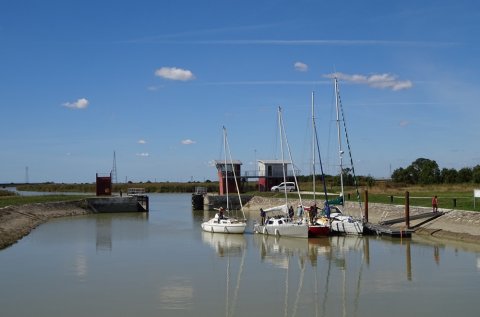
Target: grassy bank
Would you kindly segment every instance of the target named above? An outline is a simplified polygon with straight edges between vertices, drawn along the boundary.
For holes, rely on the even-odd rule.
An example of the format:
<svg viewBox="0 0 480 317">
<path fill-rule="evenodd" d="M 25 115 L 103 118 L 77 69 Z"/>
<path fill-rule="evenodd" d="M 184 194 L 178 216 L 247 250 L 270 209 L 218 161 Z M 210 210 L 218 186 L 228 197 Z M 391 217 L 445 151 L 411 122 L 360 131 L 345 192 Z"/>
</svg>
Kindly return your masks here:
<svg viewBox="0 0 480 317">
<path fill-rule="evenodd" d="M 360 199 L 363 203 L 365 199 L 365 190 L 368 190 L 368 198 L 370 203 L 377 203 L 401 205 L 405 204 L 405 193 L 409 191 L 410 205 L 413 206 L 431 207 L 432 196 L 437 195 L 439 200 L 439 208 L 463 210 L 480 211 L 480 199 L 477 199 L 475 208 L 474 205 L 473 191 L 475 187 L 480 187 L 472 184 L 448 185 L 412 186 L 406 186 L 382 183 L 376 186 L 368 187 L 364 187 L 359 190 L 360 195 Z M 345 198 L 349 201 L 357 201 L 355 188 L 349 187 L 345 187 Z M 329 200 L 336 197 L 335 193 L 340 193 L 339 187 L 331 186 L 327 190 L 329 194 Z M 267 192 L 256 194 L 267 197 L 276 197 L 280 198 L 284 197 L 284 193 L 274 193 Z M 306 183 L 299 186 L 302 191 L 312 191 L 311 184 Z M 317 198 L 323 200 L 323 194 L 318 192 L 323 189 L 317 186 Z M 305 199 L 312 199 L 313 195 L 301 195 Z M 297 198 L 297 193 L 290 193 L 288 197 Z"/>
<path fill-rule="evenodd" d="M 8 206 L 15 206 L 27 204 L 40 203 L 52 202 L 65 201 L 71 201 L 80 200 L 86 197 L 82 195 L 55 195 L 33 196 L 20 196 L 14 195 L 16 196 L 0 196 L 0 208 Z"/>
<path fill-rule="evenodd" d="M 159 182 L 157 183 L 147 182 L 145 183 L 136 183 L 114 184 L 113 188 L 113 192 L 117 192 L 121 191 L 126 193 L 128 188 L 144 188 L 147 193 L 193 193 L 196 187 L 202 187 L 206 188 L 208 192 L 218 192 L 218 183 L 214 182 L 196 183 L 166 182 Z M 17 189 L 21 191 L 59 192 L 96 193 L 96 186 L 94 183 L 84 184 L 68 184 L 46 183 L 44 184 L 32 184 L 17 186 Z"/>
</svg>

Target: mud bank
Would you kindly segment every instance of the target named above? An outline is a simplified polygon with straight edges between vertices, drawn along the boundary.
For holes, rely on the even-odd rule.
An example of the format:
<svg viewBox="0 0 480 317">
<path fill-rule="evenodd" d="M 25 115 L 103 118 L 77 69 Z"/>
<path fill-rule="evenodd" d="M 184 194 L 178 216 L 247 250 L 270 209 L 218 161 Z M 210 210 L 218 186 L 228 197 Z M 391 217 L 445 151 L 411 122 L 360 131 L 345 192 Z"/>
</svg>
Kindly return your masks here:
<svg viewBox="0 0 480 317">
<path fill-rule="evenodd" d="M 84 200 L 79 201 L 42 203 L 17 206 L 11 206 L 0 208 L 0 249 L 3 249 L 13 244 L 31 232 L 36 227 L 52 218 L 71 216 L 82 215 L 92 213 L 88 208 Z"/>
<path fill-rule="evenodd" d="M 439 211 L 443 211 L 443 215 L 427 223 L 419 225 L 415 229 L 415 234 L 424 235 L 445 239 L 457 240 L 476 243 L 480 242 L 480 212 L 469 211 L 449 210 L 440 208 Z M 368 214 L 368 220 L 372 223 L 377 223 L 392 219 L 404 217 L 405 206 L 401 205 L 369 203 Z M 261 207 L 266 208 L 280 205 L 284 203 L 284 199 L 259 197 L 255 197 L 245 206 L 252 217 L 259 217 L 258 211 Z M 358 203 L 346 202 L 346 209 L 354 216 L 361 216 L 361 211 Z M 428 212 L 431 212 L 431 208 L 410 206 L 410 216 Z M 295 208 L 299 204 L 299 200 L 289 200 L 289 203 Z M 314 203 L 310 200 L 303 200 L 302 204 L 308 206 Z M 416 226 L 420 221 L 415 222 L 411 221 L 410 226 Z M 398 227 L 405 227 L 404 223 L 395 225 Z"/>
</svg>

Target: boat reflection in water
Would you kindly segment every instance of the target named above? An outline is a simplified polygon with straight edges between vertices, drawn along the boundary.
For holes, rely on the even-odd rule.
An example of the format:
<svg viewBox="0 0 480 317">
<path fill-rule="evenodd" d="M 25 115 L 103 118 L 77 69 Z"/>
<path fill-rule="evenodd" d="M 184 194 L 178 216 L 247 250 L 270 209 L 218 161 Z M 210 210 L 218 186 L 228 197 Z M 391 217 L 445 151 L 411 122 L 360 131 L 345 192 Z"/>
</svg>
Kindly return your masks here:
<svg viewBox="0 0 480 317">
<path fill-rule="evenodd" d="M 242 276 L 244 271 L 245 257 L 247 244 L 244 235 L 236 235 L 219 233 L 215 233 L 202 231 L 202 241 L 211 246 L 219 257 L 226 259 L 225 288 L 225 316 L 234 316 L 238 306 L 238 301 Z M 237 272 L 235 277 L 234 273 L 236 270 Z M 237 261 L 240 256 L 240 262 Z M 231 260 L 231 258 L 236 259 L 237 260 Z"/>
<path fill-rule="evenodd" d="M 37 228 L 13 246 L 0 251 L 0 271 L 2 316 L 57 316 L 59 311 L 68 312 L 69 317 L 92 316 L 140 316 L 144 317 L 211 316 L 251 317 L 256 316 L 358 316 L 402 316 L 406 315 L 448 317 L 462 312 L 461 316 L 478 316 L 476 299 L 480 290 L 480 245 L 436 239 L 430 236 L 416 235 L 408 239 L 391 239 L 383 237 L 351 236 L 324 237 L 316 240 L 258 235 L 251 232 L 241 235 L 212 234 L 201 230 L 200 225 L 206 212 L 190 212 L 190 195 L 175 195 L 153 194 L 148 221 L 138 215 L 103 214 L 53 219 Z M 253 217 L 249 218 L 250 229 Z"/>
<path fill-rule="evenodd" d="M 330 248 L 330 239 L 326 238 L 308 239 L 298 239 L 286 237 L 280 237 L 264 235 L 254 235 L 253 239 L 254 243 L 260 251 L 261 260 L 281 268 L 288 268 L 288 258 L 297 257 L 302 261 L 309 261 L 314 268 L 317 264 L 317 258 L 319 254 L 323 254 L 329 252 Z"/>
<path fill-rule="evenodd" d="M 300 316 L 304 314 L 309 314 L 313 311 L 315 316 L 333 316 L 342 314 L 347 316 L 358 311 L 360 292 L 362 285 L 361 278 L 364 263 L 369 263 L 365 256 L 368 252 L 368 239 L 358 236 L 341 236 L 304 240 L 254 235 L 254 243 L 260 252 L 261 261 L 270 264 L 275 268 L 285 270 L 284 282 L 284 298 L 283 311 L 285 316 Z"/>
<path fill-rule="evenodd" d="M 239 257 L 244 255 L 247 244 L 246 240 L 244 235 L 235 235 L 218 233 L 214 233 L 202 231 L 202 241 L 207 244 L 211 246 L 216 252 L 218 256 L 222 257 L 227 256 Z"/>
</svg>

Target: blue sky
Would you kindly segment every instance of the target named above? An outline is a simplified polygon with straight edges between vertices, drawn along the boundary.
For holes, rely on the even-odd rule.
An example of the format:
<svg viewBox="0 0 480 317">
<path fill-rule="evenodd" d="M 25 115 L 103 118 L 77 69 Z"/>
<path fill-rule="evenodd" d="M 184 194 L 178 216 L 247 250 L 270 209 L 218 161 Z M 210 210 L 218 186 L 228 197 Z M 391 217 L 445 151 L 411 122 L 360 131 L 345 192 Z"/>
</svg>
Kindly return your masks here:
<svg viewBox="0 0 480 317">
<path fill-rule="evenodd" d="M 216 179 L 216 172 L 210 161 L 222 158 L 222 125 L 226 126 L 233 158 L 243 161 L 242 171 L 255 169 L 254 160 L 280 158 L 276 108 L 281 105 L 286 130 L 294 161 L 304 174 L 310 173 L 310 116 L 311 92 L 315 90 L 315 103 L 322 157 L 327 173 L 336 174 L 337 157 L 333 117 L 333 86 L 330 75 L 336 72 L 340 80 L 340 90 L 357 174 L 387 178 L 394 169 L 407 166 L 420 156 L 435 160 L 441 168 L 460 168 L 480 164 L 479 59 L 480 4 L 476 1 L 316 1 L 310 0 L 232 1 L 190 0 L 160 1 L 64 1 L 0 0 L 0 7 L 0 152 L 0 182 L 25 182 L 27 166 L 29 182 L 94 182 L 96 174 L 112 170 L 114 150 L 119 181 L 180 181 Z"/>
</svg>

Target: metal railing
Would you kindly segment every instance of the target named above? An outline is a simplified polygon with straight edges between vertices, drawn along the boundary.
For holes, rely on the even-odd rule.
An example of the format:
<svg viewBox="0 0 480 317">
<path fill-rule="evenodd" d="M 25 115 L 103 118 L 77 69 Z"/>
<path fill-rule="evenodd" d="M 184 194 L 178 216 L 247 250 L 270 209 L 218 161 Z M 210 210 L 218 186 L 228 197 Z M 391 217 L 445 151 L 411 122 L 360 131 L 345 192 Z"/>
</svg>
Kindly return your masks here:
<svg viewBox="0 0 480 317">
<path fill-rule="evenodd" d="M 132 196 L 145 195 L 145 188 L 128 188 L 127 190 L 127 194 L 128 196 Z"/>
<path fill-rule="evenodd" d="M 249 170 L 251 171 L 244 171 L 244 176 L 249 177 L 262 177 L 281 178 L 283 177 L 283 173 L 281 170 L 276 172 L 268 173 L 265 171 L 253 170 Z M 296 175 L 300 175 L 300 170 L 296 169 L 294 175 L 294 171 L 290 170 L 287 171 L 286 176 L 289 177 Z"/>
</svg>

